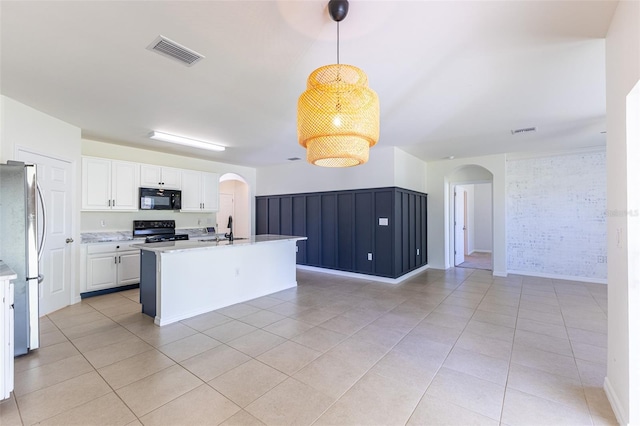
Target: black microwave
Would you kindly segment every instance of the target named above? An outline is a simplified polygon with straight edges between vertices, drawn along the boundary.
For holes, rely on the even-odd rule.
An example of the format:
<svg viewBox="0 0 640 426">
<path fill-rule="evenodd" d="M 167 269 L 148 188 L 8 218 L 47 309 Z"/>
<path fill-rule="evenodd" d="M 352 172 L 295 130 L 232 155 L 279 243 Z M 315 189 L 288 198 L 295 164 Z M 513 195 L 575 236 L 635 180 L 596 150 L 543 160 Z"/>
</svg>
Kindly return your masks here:
<svg viewBox="0 0 640 426">
<path fill-rule="evenodd" d="M 140 187 L 139 190 L 139 210 L 181 210 L 181 190 L 176 190 L 145 188 Z"/>
</svg>

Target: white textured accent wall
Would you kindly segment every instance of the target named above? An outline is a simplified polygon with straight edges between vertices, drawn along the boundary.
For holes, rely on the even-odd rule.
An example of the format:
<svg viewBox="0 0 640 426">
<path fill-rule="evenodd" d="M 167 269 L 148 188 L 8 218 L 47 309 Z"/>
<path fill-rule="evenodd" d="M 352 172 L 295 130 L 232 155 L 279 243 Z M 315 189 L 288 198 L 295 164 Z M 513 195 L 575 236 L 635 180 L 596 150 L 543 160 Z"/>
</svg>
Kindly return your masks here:
<svg viewBox="0 0 640 426">
<path fill-rule="evenodd" d="M 606 204 L 606 155 L 603 151 L 546 157 L 511 160 L 507 162 L 507 265 L 509 271 L 553 276 L 597 279 L 606 279 L 607 273 L 606 257 L 607 253 Z"/>
</svg>

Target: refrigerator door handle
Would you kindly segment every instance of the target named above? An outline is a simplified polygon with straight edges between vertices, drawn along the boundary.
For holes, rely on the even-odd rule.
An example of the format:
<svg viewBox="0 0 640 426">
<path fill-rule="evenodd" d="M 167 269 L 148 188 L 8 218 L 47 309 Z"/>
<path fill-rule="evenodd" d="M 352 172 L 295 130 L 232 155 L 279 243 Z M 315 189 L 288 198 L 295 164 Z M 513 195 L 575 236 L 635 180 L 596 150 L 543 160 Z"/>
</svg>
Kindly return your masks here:
<svg viewBox="0 0 640 426">
<path fill-rule="evenodd" d="M 38 182 L 36 182 L 36 187 L 42 210 L 43 215 L 42 220 L 42 237 L 40 241 L 40 245 L 37 250 L 38 262 L 40 262 L 43 253 L 46 240 L 46 226 L 47 222 L 46 215 L 47 217 L 45 201 L 42 190 Z M 44 276 L 39 273 L 37 278 L 39 284 L 44 280 Z"/>
</svg>

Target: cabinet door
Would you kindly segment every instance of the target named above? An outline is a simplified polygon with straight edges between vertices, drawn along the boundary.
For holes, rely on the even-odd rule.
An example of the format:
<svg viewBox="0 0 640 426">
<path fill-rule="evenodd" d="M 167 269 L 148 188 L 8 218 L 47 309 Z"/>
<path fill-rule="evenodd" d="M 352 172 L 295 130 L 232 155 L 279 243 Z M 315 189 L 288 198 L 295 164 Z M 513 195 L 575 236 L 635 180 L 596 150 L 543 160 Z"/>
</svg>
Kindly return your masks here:
<svg viewBox="0 0 640 426">
<path fill-rule="evenodd" d="M 112 210 L 138 210 L 139 169 L 138 164 L 129 162 L 113 161 L 112 164 Z"/>
<path fill-rule="evenodd" d="M 162 167 L 158 166 L 143 164 L 140 167 L 140 187 L 160 188 L 162 185 Z"/>
<path fill-rule="evenodd" d="M 140 282 L 140 253 L 138 249 L 134 251 L 129 251 L 118 253 L 118 268 L 117 285 L 121 285 L 136 284 Z"/>
<path fill-rule="evenodd" d="M 87 290 L 92 291 L 116 286 L 118 264 L 117 263 L 117 257 L 116 253 L 102 253 L 104 254 L 89 255 L 87 259 Z"/>
<path fill-rule="evenodd" d="M 98 158 L 84 157 L 82 160 L 82 210 L 106 210 L 110 209 L 111 199 L 111 161 Z"/>
<path fill-rule="evenodd" d="M 202 192 L 201 181 L 201 172 L 184 170 L 182 172 L 182 206 L 181 211 L 201 211 L 202 200 L 201 197 Z"/>
<path fill-rule="evenodd" d="M 202 192 L 202 208 L 204 211 L 213 212 L 219 210 L 219 175 L 215 173 L 201 172 Z"/>
<path fill-rule="evenodd" d="M 161 167 L 161 176 L 162 188 L 169 189 L 173 189 L 180 190 L 181 186 L 182 170 L 173 168 Z"/>
</svg>

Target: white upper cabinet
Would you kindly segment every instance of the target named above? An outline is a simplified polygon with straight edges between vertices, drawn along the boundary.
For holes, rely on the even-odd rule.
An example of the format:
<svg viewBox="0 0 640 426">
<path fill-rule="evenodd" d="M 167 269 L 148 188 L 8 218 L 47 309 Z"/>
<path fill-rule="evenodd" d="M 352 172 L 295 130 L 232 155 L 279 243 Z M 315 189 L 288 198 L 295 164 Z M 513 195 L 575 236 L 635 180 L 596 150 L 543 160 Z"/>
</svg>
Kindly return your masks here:
<svg viewBox="0 0 640 426">
<path fill-rule="evenodd" d="M 82 210 L 138 210 L 137 196 L 139 184 L 139 165 L 135 163 L 90 157 L 82 157 Z"/>
<path fill-rule="evenodd" d="M 178 190 L 182 188 L 182 170 L 174 168 L 157 166 L 153 165 L 143 164 L 140 167 L 140 186 L 154 188 L 176 189 Z"/>
<path fill-rule="evenodd" d="M 214 212 L 218 210 L 218 183 L 219 175 L 215 173 L 193 171 L 187 170 L 182 170 L 182 206 L 181 211 L 186 212 Z"/>
</svg>

